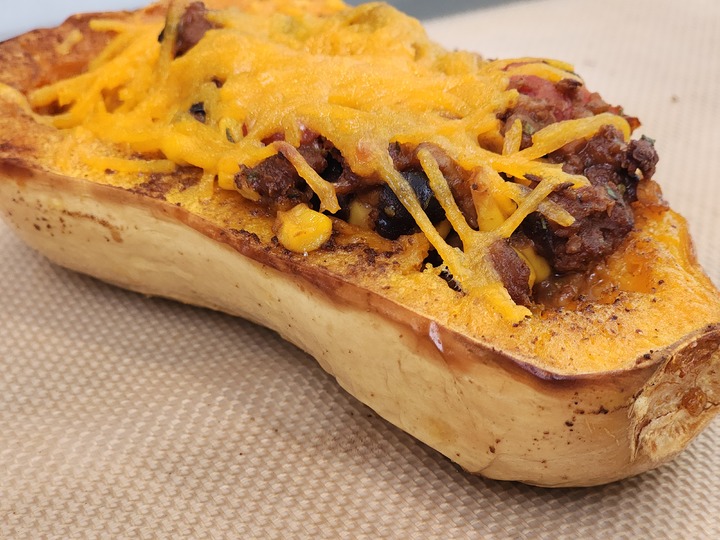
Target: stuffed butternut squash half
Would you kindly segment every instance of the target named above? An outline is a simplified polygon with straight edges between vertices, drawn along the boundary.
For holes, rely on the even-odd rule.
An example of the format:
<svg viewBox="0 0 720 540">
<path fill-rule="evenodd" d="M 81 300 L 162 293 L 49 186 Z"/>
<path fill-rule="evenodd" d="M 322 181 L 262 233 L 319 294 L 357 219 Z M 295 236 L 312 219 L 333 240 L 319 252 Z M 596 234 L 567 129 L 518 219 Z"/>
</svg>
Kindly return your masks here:
<svg viewBox="0 0 720 540">
<path fill-rule="evenodd" d="M 651 139 L 631 137 L 639 122 L 588 89 L 569 64 L 543 59 L 487 60 L 473 53 L 445 50 L 429 40 L 418 22 L 379 2 L 350 8 L 337 1 L 236 1 L 171 2 L 132 12 L 75 16 L 56 29 L 34 31 L 0 44 L 0 210 L 20 237 L 55 263 L 139 292 L 221 310 L 267 326 L 312 355 L 351 395 L 474 474 L 547 486 L 593 486 L 640 473 L 672 459 L 710 422 L 720 403 L 720 298 L 695 260 L 685 221 L 667 206 L 653 177 L 658 158 Z"/>
</svg>

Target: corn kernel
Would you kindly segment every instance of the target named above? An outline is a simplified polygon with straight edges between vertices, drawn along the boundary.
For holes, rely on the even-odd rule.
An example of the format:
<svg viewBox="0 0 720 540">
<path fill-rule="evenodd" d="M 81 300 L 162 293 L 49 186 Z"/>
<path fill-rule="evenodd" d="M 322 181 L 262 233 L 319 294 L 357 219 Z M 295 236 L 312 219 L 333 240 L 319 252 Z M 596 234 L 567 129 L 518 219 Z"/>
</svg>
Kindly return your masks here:
<svg viewBox="0 0 720 540">
<path fill-rule="evenodd" d="M 348 222 L 353 225 L 367 229 L 370 229 L 370 215 L 372 208 L 370 205 L 355 200 L 351 202 Z"/>
<path fill-rule="evenodd" d="M 529 284 L 531 288 L 537 283 L 546 280 L 549 276 L 550 278 L 551 270 L 550 266 L 546 260 L 535 252 L 535 250 L 530 246 L 524 246 L 519 248 L 515 248 L 515 250 L 523 261 L 527 264 L 530 270 Z"/>
<path fill-rule="evenodd" d="M 305 253 L 316 250 L 328 240 L 332 233 L 332 220 L 327 216 L 311 209 L 304 204 L 300 204 L 285 212 L 281 211 L 277 214 L 275 230 L 279 241 L 286 249 L 298 253 Z"/>
</svg>

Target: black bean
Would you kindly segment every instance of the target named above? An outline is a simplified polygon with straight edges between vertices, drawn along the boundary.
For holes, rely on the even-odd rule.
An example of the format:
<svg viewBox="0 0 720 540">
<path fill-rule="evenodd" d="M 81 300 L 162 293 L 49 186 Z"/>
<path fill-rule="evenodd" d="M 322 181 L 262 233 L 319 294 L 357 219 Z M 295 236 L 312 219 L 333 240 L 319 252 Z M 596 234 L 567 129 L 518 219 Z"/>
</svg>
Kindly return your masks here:
<svg viewBox="0 0 720 540">
<path fill-rule="evenodd" d="M 381 190 L 378 216 L 375 226 L 376 232 L 387 239 L 396 239 L 402 235 L 410 234 L 418 230 L 414 218 L 404 207 L 390 187 L 386 185 Z M 427 176 L 422 170 L 410 169 L 401 172 L 415 193 L 421 206 L 432 223 L 436 223 L 444 219 L 445 215 L 444 211 L 431 190 Z"/>
<path fill-rule="evenodd" d="M 206 123 L 206 112 L 204 108 L 204 102 L 199 102 L 191 105 L 189 111 L 192 116 L 197 120 L 202 123 Z"/>
</svg>

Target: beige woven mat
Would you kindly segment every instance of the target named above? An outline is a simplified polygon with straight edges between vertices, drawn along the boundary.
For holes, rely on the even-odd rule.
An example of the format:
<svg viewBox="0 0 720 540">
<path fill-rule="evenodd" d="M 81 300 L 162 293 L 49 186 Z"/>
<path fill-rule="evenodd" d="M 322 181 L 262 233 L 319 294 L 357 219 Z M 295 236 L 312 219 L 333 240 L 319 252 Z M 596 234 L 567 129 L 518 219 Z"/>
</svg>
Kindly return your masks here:
<svg viewBox="0 0 720 540">
<path fill-rule="evenodd" d="M 310 359 L 268 331 L 224 315 L 129 293 L 53 266 L 21 244 L 5 226 L 0 223 L 0 538 L 179 538 L 720 538 L 720 421 L 714 422 L 675 463 L 638 478 L 599 488 L 554 491 L 485 480 L 461 472 L 441 456 L 381 420 L 345 393 Z M 720 3 L 713 0 L 611 1 L 547 0 L 512 4 L 429 22 L 431 34 L 450 46 L 470 47 L 491 56 L 542 55 L 573 61 L 590 86 L 643 119 L 645 132 L 655 138 L 662 158 L 658 175 L 672 204 L 690 218 L 700 258 L 717 284 L 720 280 L 720 239 L 717 234 L 720 200 Z"/>
</svg>

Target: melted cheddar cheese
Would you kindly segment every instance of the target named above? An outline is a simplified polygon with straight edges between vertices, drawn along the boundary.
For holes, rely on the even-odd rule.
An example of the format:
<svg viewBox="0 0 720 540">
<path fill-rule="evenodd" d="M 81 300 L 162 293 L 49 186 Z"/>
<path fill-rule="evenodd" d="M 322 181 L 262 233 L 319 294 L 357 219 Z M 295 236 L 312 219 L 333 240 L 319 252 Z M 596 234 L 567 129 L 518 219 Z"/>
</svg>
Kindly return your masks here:
<svg viewBox="0 0 720 540">
<path fill-rule="evenodd" d="M 532 146 L 520 151 L 522 127 L 518 122 L 503 134 L 499 115 L 516 104 L 518 92 L 507 87 L 513 74 L 531 74 L 553 81 L 575 77 L 571 66 L 548 60 L 528 58 L 490 62 L 468 52 L 450 52 L 430 41 L 419 23 L 381 2 L 351 8 L 336 2 L 290 2 L 233 1 L 234 7 L 208 12 L 207 19 L 214 26 L 187 53 L 174 58 L 174 38 L 187 2 L 170 3 L 165 26 L 140 19 L 99 19 L 91 23 L 92 30 L 116 35 L 83 74 L 34 90 L 28 98 L 35 110 L 53 107 L 61 112 L 49 118 L 54 126 L 66 131 L 70 146 L 88 148 L 81 156 L 86 165 L 99 171 L 171 173 L 178 166 L 192 165 L 203 170 L 200 193 L 211 198 L 214 184 L 225 190 L 237 190 L 250 201 L 260 197 L 248 187 L 238 188 L 234 180 L 242 165 L 251 167 L 280 152 L 319 197 L 322 212 L 333 213 L 340 209 L 333 185 L 319 176 L 297 151 L 304 131 L 316 132 L 332 142 L 356 175 L 381 179 L 394 191 L 465 293 L 488 302 L 507 319 L 515 322 L 531 314 L 527 308 L 514 304 L 488 257 L 488 247 L 499 239 L 508 238 L 528 214 L 538 211 L 559 224 L 572 224 L 572 216 L 545 198 L 561 184 L 586 185 L 587 179 L 562 172 L 561 165 L 546 163 L 542 157 L 572 141 L 593 136 L 602 126 L 612 125 L 629 138 L 631 128 L 623 117 L 608 113 L 553 124 L 532 135 Z M 421 148 L 418 157 L 432 189 L 463 244 L 463 250 L 450 246 L 425 214 L 406 178 L 396 169 L 388 149 L 393 142 Z M 473 192 L 480 230 L 471 229 L 456 203 L 431 149 L 438 149 L 469 172 L 479 188 Z M 189 111 L 196 103 L 202 103 L 206 122 L 198 122 Z M 98 139 L 113 146 L 111 152 L 84 142 Z M 534 189 L 527 187 L 526 175 L 541 179 Z M 264 142 L 281 133 L 283 141 Z M 57 163 L 69 161 L 59 152 Z"/>
</svg>

